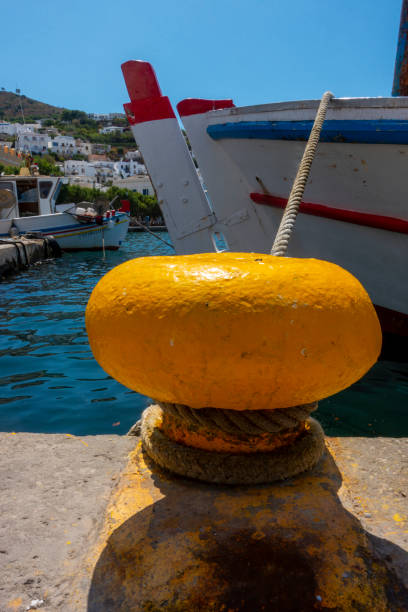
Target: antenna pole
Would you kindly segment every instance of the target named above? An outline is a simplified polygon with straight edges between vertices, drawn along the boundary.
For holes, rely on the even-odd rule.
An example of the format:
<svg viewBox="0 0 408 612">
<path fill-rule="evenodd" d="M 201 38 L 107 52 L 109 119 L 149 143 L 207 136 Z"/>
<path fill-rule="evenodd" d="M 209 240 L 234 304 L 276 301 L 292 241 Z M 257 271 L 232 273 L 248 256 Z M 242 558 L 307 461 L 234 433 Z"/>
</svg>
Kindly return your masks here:
<svg viewBox="0 0 408 612">
<path fill-rule="evenodd" d="M 395 63 L 393 87 L 392 90 L 392 96 L 408 96 L 408 0 L 402 0 L 402 4 L 400 22 L 397 50 Z"/>
</svg>

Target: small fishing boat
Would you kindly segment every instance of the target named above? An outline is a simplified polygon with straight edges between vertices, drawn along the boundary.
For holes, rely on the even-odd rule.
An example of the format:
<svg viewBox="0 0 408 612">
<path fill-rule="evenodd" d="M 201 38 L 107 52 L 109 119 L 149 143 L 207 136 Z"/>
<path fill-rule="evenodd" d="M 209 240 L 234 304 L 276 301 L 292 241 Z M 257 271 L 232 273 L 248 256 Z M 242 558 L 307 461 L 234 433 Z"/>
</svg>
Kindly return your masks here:
<svg viewBox="0 0 408 612">
<path fill-rule="evenodd" d="M 172 241 L 178 254 L 219 250 L 270 252 L 295 176 L 319 106 L 318 100 L 275 103 L 238 108 L 229 100 L 185 99 L 177 107 L 204 181 L 202 186 L 174 111 L 167 97 L 162 95 L 154 70 L 148 62 L 128 61 L 122 67 L 131 102 L 123 106 L 156 190 Z M 330 102 L 288 253 L 291 257 L 315 257 L 336 263 L 352 272 L 365 286 L 377 308 L 384 330 L 401 335 L 408 335 L 408 207 L 406 199 L 406 175 L 408 158 L 408 84 L 402 82 L 408 72 L 404 67 L 404 29 L 408 22 L 408 0 L 404 0 L 393 97 L 365 98 L 333 98 Z"/>
<path fill-rule="evenodd" d="M 60 177 L 7 175 L 9 176 L 0 176 L 0 238 L 8 238 L 13 235 L 22 235 L 39 232 L 43 237 L 52 236 L 63 250 L 70 251 L 81 250 L 118 249 L 126 237 L 130 219 L 128 206 L 118 210 L 111 209 L 100 214 L 89 202 L 84 205 L 66 204 L 58 205 L 56 202 L 61 183 Z"/>
</svg>

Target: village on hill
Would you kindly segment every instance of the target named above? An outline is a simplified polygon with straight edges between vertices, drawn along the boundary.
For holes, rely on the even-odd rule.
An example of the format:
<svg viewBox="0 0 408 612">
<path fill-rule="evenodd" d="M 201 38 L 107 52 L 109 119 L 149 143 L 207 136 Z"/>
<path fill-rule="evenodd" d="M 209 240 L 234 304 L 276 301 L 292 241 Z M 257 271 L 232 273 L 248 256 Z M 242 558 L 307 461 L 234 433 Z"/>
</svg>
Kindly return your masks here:
<svg viewBox="0 0 408 612">
<path fill-rule="evenodd" d="M 23 158 L 30 156 L 38 166 L 41 174 L 64 176 L 65 188 L 62 193 L 72 201 L 85 199 L 89 189 L 99 195 L 105 194 L 109 196 L 124 189 L 134 202 L 140 202 L 142 196 L 146 204 L 153 200 L 155 193 L 131 132 L 124 113 L 88 114 L 82 111 L 61 109 L 9 92 L 0 91 L 0 148 L 3 152 L 14 150 L 17 156 Z M 15 166 L 7 166 L 7 156 L 0 157 L 0 174 L 12 174 L 16 172 Z"/>
</svg>

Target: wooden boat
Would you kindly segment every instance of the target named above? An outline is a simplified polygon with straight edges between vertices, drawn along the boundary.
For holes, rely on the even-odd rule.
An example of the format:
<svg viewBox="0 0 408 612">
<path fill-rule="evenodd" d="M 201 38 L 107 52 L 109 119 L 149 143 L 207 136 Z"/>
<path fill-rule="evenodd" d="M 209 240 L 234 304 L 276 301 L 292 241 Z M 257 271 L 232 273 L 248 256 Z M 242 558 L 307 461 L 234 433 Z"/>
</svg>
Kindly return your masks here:
<svg viewBox="0 0 408 612">
<path fill-rule="evenodd" d="M 51 236 L 57 241 L 61 249 L 69 251 L 81 250 L 118 249 L 125 239 L 130 219 L 129 210 L 110 210 L 102 214 L 98 214 L 89 203 L 86 208 L 72 204 L 57 205 L 56 201 L 61 183 L 61 179 L 57 177 L 39 176 L 9 176 L 0 176 L 0 238 L 9 237 L 13 234 L 41 233 L 44 237 Z"/>
<path fill-rule="evenodd" d="M 204 181 L 202 186 L 170 102 L 161 92 L 154 70 L 147 62 L 129 61 L 122 66 L 131 102 L 125 105 L 125 111 L 155 187 L 173 244 L 179 253 L 219 250 L 269 252 L 319 105 L 317 100 L 276 103 L 238 108 L 229 100 L 184 99 L 177 107 Z M 314 257 L 334 262 L 351 271 L 365 286 L 377 308 L 384 330 L 408 336 L 408 206 L 406 198 L 406 174 L 408 163 L 408 86 L 401 92 L 406 71 L 398 58 L 402 53 L 400 49 L 397 59 L 395 93 L 404 95 L 396 97 L 333 99 L 330 104 L 293 236 L 287 254 L 294 257 Z M 404 0 L 401 28 L 408 22 L 408 0 Z M 399 44 L 406 44 L 402 36 Z"/>
</svg>

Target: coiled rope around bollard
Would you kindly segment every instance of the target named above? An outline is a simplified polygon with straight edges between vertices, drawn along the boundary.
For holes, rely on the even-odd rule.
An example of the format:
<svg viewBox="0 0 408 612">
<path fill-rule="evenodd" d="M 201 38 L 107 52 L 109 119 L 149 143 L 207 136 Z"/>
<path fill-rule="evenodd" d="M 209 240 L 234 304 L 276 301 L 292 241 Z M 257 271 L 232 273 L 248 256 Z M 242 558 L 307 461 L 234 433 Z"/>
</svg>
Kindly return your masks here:
<svg viewBox="0 0 408 612">
<path fill-rule="evenodd" d="M 290 238 L 303 196 L 305 188 L 310 172 L 311 167 L 316 151 L 329 102 L 335 96 L 329 91 L 324 93 L 320 103 L 310 135 L 301 160 L 284 213 L 277 232 L 271 251 L 271 255 L 280 256 L 285 256 Z"/>
<path fill-rule="evenodd" d="M 314 404 L 289 410 L 289 419 L 286 423 L 291 425 L 290 430 L 268 433 L 268 429 L 274 429 L 273 414 L 269 424 L 262 419 L 262 427 L 257 428 L 257 434 L 252 435 L 252 424 L 245 416 L 231 428 L 231 422 L 223 429 L 217 428 L 214 420 L 207 415 L 203 422 L 195 420 L 193 414 L 186 416 L 183 409 L 179 413 L 180 405 L 160 403 L 147 407 L 142 416 L 141 433 L 144 448 L 151 459 L 163 468 L 179 475 L 212 483 L 236 485 L 250 485 L 266 483 L 289 478 L 312 468 L 318 462 L 324 451 L 324 439 L 323 432 L 318 422 L 311 418 L 302 423 L 296 417 L 306 417 L 315 406 Z M 203 410 L 214 412 L 218 409 L 192 409 L 185 407 L 187 412 L 199 413 Z M 257 439 L 273 445 L 272 449 L 259 447 Z M 214 439 L 225 443 L 223 449 L 212 446 Z M 236 432 L 232 437 L 227 434 L 226 429 Z M 278 417 L 275 423 L 278 428 L 281 424 Z"/>
<path fill-rule="evenodd" d="M 179 404 L 157 402 L 159 406 L 173 417 L 187 423 L 191 426 L 197 425 L 215 433 L 223 432 L 234 435 L 244 434 L 255 435 L 277 433 L 286 429 L 294 428 L 307 419 L 313 411 L 317 409 L 317 401 L 310 404 L 281 409 L 269 410 L 247 410 L 239 411 L 211 408 L 193 409 L 188 406 Z"/>
</svg>

